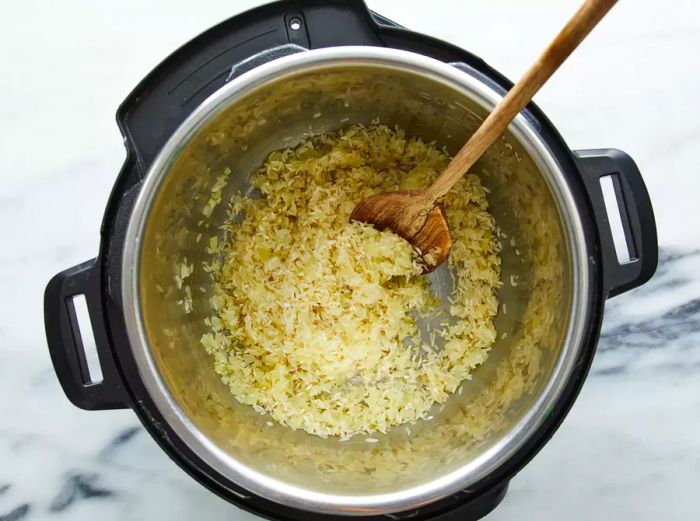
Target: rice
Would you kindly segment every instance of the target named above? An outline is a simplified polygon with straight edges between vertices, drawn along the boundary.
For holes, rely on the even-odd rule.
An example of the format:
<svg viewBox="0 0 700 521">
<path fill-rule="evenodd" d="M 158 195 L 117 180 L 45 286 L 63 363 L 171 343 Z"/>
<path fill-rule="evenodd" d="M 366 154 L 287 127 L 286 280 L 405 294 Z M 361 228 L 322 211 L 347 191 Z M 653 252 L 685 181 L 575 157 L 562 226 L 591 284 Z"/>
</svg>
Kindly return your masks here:
<svg viewBox="0 0 700 521">
<path fill-rule="evenodd" d="M 442 305 L 421 273 L 420 260 L 409 243 L 388 231 L 380 232 L 365 224 L 349 221 L 350 212 L 359 201 L 377 192 L 426 186 L 447 164 L 450 159 L 433 145 L 405 137 L 401 131 L 377 125 L 370 128 L 353 126 L 340 133 L 309 138 L 295 148 L 272 153 L 250 182 L 262 195 L 261 199 L 234 197 L 230 202 L 224 240 L 210 239 L 210 250 L 221 257 L 204 268 L 214 277 L 215 287 L 210 303 L 216 314 L 208 319 L 202 344 L 212 357 L 215 369 L 238 401 L 270 414 L 273 419 L 289 427 L 324 437 L 386 432 L 391 426 L 432 418 L 428 412 L 435 403 L 444 403 L 475 367 L 483 364 L 496 337 L 493 321 L 498 307 L 495 293 L 500 284 L 499 244 L 495 223 L 488 210 L 485 190 L 475 175 L 468 175 L 444 198 L 454 245 L 448 261 L 456 283 L 448 308 L 452 319 L 422 342 L 417 323 L 418 317 L 437 316 Z M 218 191 L 212 190 L 210 207 L 222 202 Z M 220 180 L 228 179 L 230 171 L 225 171 Z"/>
</svg>

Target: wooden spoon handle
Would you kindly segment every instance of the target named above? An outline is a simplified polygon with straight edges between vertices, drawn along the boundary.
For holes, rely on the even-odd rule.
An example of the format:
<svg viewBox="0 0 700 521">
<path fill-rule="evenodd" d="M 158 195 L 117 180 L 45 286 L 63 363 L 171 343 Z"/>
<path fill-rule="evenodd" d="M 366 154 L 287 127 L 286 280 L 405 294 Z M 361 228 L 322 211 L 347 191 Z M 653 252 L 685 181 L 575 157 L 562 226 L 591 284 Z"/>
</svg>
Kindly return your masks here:
<svg viewBox="0 0 700 521">
<path fill-rule="evenodd" d="M 473 165 L 485 151 L 502 133 L 516 116 L 530 101 L 536 93 L 618 0 L 586 0 L 561 31 L 518 82 L 510 90 L 461 149 L 443 172 L 425 192 L 433 200 L 443 197 L 454 185 Z"/>
</svg>

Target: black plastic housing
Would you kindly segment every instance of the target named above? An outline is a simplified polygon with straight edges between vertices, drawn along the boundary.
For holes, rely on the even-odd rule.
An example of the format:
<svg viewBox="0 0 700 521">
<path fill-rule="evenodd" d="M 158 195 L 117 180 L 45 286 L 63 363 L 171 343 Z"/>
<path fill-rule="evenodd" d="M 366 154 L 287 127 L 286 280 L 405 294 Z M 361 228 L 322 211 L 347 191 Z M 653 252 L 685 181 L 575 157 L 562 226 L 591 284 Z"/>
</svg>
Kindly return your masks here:
<svg viewBox="0 0 700 521">
<path fill-rule="evenodd" d="M 186 447 L 159 413 L 145 389 L 137 371 L 126 332 L 121 301 L 121 262 L 125 231 L 140 184 L 156 155 L 175 129 L 205 99 L 225 83 L 233 65 L 269 48 L 291 43 L 310 49 L 344 45 L 376 45 L 412 51 L 450 63 L 458 62 L 473 75 L 504 94 L 513 84 L 479 58 L 453 45 L 405 29 L 369 11 L 360 0 L 293 0 L 269 4 L 236 16 L 212 28 L 174 52 L 144 78 L 118 109 L 117 122 L 126 142 L 127 156 L 110 197 L 101 229 L 101 246 L 98 258 L 60 273 L 49 283 L 45 295 L 45 322 L 49 347 L 56 373 L 69 399 L 80 408 L 92 409 L 132 407 L 152 436 L 176 463 L 207 488 L 229 501 L 259 515 L 278 520 L 346 520 L 347 516 L 334 516 L 298 510 L 255 496 L 215 472 Z M 392 514 L 391 519 L 472 521 L 483 517 L 502 501 L 509 481 L 546 443 L 570 409 L 586 377 L 598 339 L 605 298 L 641 285 L 653 275 L 657 260 L 656 232 L 651 204 L 637 167 L 627 154 L 613 150 L 571 152 L 547 118 L 533 103 L 523 112 L 537 127 L 561 166 L 574 195 L 584 228 L 589 261 L 589 307 L 586 317 L 586 334 L 574 371 L 559 402 L 537 432 L 507 463 L 476 485 L 418 509 Z M 637 256 L 626 265 L 618 264 L 600 188 L 599 177 L 616 174 L 619 200 L 623 202 L 625 230 Z M 104 377 L 101 383 L 90 383 L 71 297 L 85 293 Z M 388 520 L 387 516 L 363 517 L 369 521 Z"/>
</svg>

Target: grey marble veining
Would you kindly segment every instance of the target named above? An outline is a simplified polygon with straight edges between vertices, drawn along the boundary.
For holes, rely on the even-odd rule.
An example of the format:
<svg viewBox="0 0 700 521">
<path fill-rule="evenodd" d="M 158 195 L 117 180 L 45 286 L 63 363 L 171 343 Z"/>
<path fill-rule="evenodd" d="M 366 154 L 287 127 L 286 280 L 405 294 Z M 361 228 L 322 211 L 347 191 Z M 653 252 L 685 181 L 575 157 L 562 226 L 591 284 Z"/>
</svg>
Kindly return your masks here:
<svg viewBox="0 0 700 521">
<path fill-rule="evenodd" d="M 0 306 L 0 520 L 254 519 L 203 489 L 168 459 L 129 411 L 88 412 L 75 409 L 63 395 L 50 364 L 43 332 L 42 292 L 53 273 L 95 256 L 103 207 L 123 159 L 123 147 L 112 115 L 125 94 L 161 59 L 186 40 L 224 18 L 261 2 L 217 0 L 195 5 L 186 1 L 116 2 L 25 0 L 4 5 L 0 25 L 0 283 L 4 294 Z M 538 456 L 512 482 L 508 497 L 488 520 L 697 519 L 700 506 L 700 163 L 697 158 L 700 148 L 700 6 L 689 0 L 675 0 L 672 7 L 650 0 L 622 1 L 536 99 L 573 148 L 618 147 L 635 157 L 654 201 L 661 251 L 659 270 L 648 285 L 608 301 L 602 336 L 588 381 L 564 424 Z M 538 0 L 534 2 L 437 0 L 432 3 L 392 0 L 369 0 L 370 7 L 408 27 L 446 39 L 474 52 L 511 77 L 516 77 L 575 7 L 578 0 Z"/>
</svg>

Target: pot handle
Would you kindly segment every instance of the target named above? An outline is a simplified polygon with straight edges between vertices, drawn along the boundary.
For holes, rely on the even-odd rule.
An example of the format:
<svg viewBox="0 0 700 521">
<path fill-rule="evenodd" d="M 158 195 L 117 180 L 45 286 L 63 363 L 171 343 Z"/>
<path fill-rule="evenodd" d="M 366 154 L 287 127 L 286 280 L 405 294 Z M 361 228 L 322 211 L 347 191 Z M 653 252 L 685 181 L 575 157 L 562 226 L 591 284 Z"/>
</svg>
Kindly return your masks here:
<svg viewBox="0 0 700 521">
<path fill-rule="evenodd" d="M 658 248 L 656 227 L 651 200 L 638 168 L 630 156 L 618 149 L 600 149 L 596 150 L 579 150 L 574 152 L 581 169 L 584 181 L 593 210 L 599 233 L 604 289 L 610 298 L 644 284 L 649 280 L 655 272 L 658 261 Z M 629 254 L 629 260 L 621 263 L 618 259 L 600 180 L 606 176 L 611 176 Z"/>
<path fill-rule="evenodd" d="M 261 51 L 233 65 L 225 81 L 227 83 L 239 76 L 264 64 L 286 56 L 308 51 L 309 50 L 297 44 L 289 43 Z"/>
<path fill-rule="evenodd" d="M 48 346 L 55 372 L 66 395 L 73 404 L 83 409 L 94 410 L 128 408 L 129 399 L 117 370 L 109 344 L 102 311 L 99 269 L 96 258 L 56 274 L 47 285 L 44 296 L 44 317 Z M 95 381 L 91 379 L 76 313 L 73 298 L 79 295 L 85 296 L 102 375 L 102 381 Z"/>
</svg>

